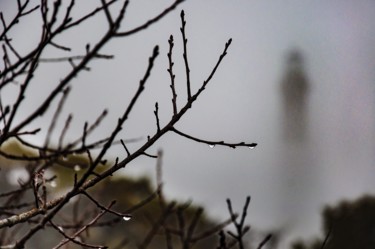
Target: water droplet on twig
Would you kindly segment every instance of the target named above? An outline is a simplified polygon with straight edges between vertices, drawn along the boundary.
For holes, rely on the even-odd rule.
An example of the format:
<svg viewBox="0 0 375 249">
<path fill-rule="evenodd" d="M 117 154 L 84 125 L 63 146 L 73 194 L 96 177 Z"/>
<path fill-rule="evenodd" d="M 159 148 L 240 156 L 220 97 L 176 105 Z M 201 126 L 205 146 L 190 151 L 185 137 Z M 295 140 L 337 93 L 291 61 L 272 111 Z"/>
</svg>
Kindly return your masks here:
<svg viewBox="0 0 375 249">
<path fill-rule="evenodd" d="M 124 221 L 128 221 L 131 220 L 132 216 L 130 215 L 125 215 L 122 217 Z"/>
<path fill-rule="evenodd" d="M 213 144 L 209 144 L 210 149 L 211 148 L 214 148 L 216 146 Z"/>
<path fill-rule="evenodd" d="M 252 143 L 247 147 L 250 149 L 254 149 L 257 145 L 257 143 Z"/>
<path fill-rule="evenodd" d="M 81 170 L 81 166 L 79 165 L 75 165 L 74 167 L 74 171 L 78 172 L 79 171 Z"/>
<path fill-rule="evenodd" d="M 57 182 L 53 180 L 53 181 L 50 182 L 50 186 L 53 188 L 57 187 Z"/>
</svg>

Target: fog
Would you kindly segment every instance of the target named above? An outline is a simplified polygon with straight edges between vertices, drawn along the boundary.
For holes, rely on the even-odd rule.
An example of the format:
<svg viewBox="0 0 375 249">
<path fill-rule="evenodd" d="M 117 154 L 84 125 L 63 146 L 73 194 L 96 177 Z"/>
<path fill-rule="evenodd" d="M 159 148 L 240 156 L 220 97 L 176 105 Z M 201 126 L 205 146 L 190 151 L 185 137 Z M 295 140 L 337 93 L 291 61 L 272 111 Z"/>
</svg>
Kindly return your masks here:
<svg viewBox="0 0 375 249">
<path fill-rule="evenodd" d="M 167 67 L 168 38 L 173 33 L 175 40 L 174 58 L 179 107 L 186 98 L 185 77 L 180 34 L 180 12 L 183 8 L 186 14 L 189 58 L 193 91 L 197 90 L 215 64 L 228 39 L 233 38 L 233 44 L 214 78 L 202 96 L 177 126 L 182 131 L 203 139 L 233 142 L 258 142 L 256 149 L 216 147 L 212 148 L 169 133 L 148 152 L 155 154 L 158 149 L 163 149 L 163 173 L 165 192 L 169 198 L 186 201 L 192 199 L 195 204 L 203 205 L 213 218 L 228 218 L 225 199 L 231 198 L 236 208 L 241 209 L 247 195 L 251 196 L 248 221 L 252 226 L 262 230 L 285 228 L 285 232 L 294 236 L 312 237 L 320 231 L 320 210 L 326 204 L 332 204 L 344 198 L 356 198 L 365 193 L 374 194 L 375 156 L 375 1 L 369 1 L 212 1 L 187 1 L 164 19 L 144 32 L 125 39 L 116 39 L 103 49 L 102 53 L 116 55 L 113 61 L 96 60 L 90 64 L 91 71 L 81 73 L 73 83 L 72 92 L 62 114 L 74 113 L 74 120 L 69 136 L 73 138 L 81 134 L 84 121 L 93 122 L 105 107 L 109 109 L 109 116 L 91 139 L 107 136 L 124 110 L 147 66 L 147 61 L 155 44 L 160 45 L 160 54 L 146 89 L 119 138 L 145 138 L 155 132 L 154 104 L 158 100 L 161 125 L 172 115 L 171 95 Z M 299 51 L 303 59 L 304 74 L 308 83 L 303 111 L 305 119 L 304 141 L 291 142 L 285 137 L 286 111 L 284 107 L 284 97 L 281 85 L 288 71 L 288 57 L 295 48 Z M 53 65 L 45 64 L 40 74 L 34 77 L 40 80 L 26 99 L 22 107 L 25 112 L 40 104 L 41 97 L 47 94 L 57 79 L 62 77 L 70 65 Z M 170 1 L 132 1 L 129 6 L 123 29 L 128 30 L 164 9 Z M 73 32 L 59 41 L 64 44 L 82 44 L 73 52 L 82 53 L 87 42 L 96 40 L 106 27 L 104 15 L 85 27 L 85 32 Z M 136 160 L 126 167 L 121 174 L 154 176 L 156 160 L 145 157 Z M 18 47 L 26 50 L 39 39 L 32 33 L 41 25 L 30 18 L 30 27 L 20 27 L 14 37 L 23 38 Z M 111 156 L 125 157 L 126 153 L 120 145 L 110 151 Z M 32 124 L 33 128 L 43 126 L 52 113 Z M 1 2 L 0 7 L 12 13 L 11 0 Z M 0 96 L 4 101 L 13 99 L 13 92 Z M 51 49 L 49 57 L 63 53 Z M 140 142 L 129 145 L 130 150 L 137 148 Z M 43 134 L 38 139 L 43 142 Z"/>
</svg>

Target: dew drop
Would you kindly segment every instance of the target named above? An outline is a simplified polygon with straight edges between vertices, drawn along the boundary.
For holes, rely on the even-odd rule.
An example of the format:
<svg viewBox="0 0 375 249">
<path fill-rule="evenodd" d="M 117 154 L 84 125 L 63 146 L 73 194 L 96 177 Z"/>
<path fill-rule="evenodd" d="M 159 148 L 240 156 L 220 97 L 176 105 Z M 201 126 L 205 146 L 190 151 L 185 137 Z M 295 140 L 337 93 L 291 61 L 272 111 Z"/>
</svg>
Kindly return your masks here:
<svg viewBox="0 0 375 249">
<path fill-rule="evenodd" d="M 257 143 L 252 143 L 247 147 L 250 149 L 254 149 L 257 145 Z"/>
<path fill-rule="evenodd" d="M 124 221 L 128 221 L 131 220 L 132 216 L 130 215 L 125 215 L 122 217 Z"/>
<path fill-rule="evenodd" d="M 57 185 L 56 181 L 51 181 L 50 184 L 51 187 L 53 188 L 57 187 Z"/>
<path fill-rule="evenodd" d="M 81 166 L 79 165 L 75 165 L 74 167 L 74 171 L 78 172 L 79 171 L 81 170 Z"/>
<path fill-rule="evenodd" d="M 63 232 L 64 230 L 62 226 L 58 226 L 58 229 Z"/>
<path fill-rule="evenodd" d="M 210 149 L 211 148 L 214 148 L 216 146 L 213 144 L 209 144 Z"/>
</svg>

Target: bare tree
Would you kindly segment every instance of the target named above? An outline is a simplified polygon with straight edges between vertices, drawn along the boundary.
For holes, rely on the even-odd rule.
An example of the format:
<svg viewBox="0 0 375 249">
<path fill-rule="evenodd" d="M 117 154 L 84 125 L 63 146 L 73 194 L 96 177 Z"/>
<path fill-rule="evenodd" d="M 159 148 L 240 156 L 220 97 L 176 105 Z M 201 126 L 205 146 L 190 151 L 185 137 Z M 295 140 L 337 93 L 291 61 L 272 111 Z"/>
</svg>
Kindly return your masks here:
<svg viewBox="0 0 375 249">
<path fill-rule="evenodd" d="M 89 137 L 107 115 L 107 109 L 99 114 L 97 120 L 91 124 L 85 123 L 82 134 L 73 141 L 68 143 L 63 141 L 72 123 L 72 115 L 67 116 L 57 142 L 51 141 L 63 107 L 68 100 L 74 78 L 84 71 L 90 71 L 89 65 L 94 60 L 108 60 L 114 57 L 102 53 L 103 47 L 113 39 L 123 39 L 143 31 L 163 18 L 181 4 L 184 0 L 177 0 L 149 20 L 130 30 L 123 30 L 121 26 L 126 15 L 129 0 L 101 0 L 101 4 L 94 9 L 79 17 L 72 15 L 77 5 L 74 0 L 64 2 L 60 0 L 52 1 L 42 0 L 36 5 L 30 0 L 17 0 L 17 13 L 7 20 L 1 12 L 0 40 L 2 52 L 2 62 L 0 74 L 0 95 L 4 95 L 8 89 L 17 89 L 17 95 L 13 102 L 7 103 L 0 97 L 0 155 L 8 162 L 22 162 L 30 177 L 24 181 L 20 181 L 18 188 L 1 192 L 0 227 L 0 248 L 24 248 L 38 233 L 44 233 L 46 228 L 52 229 L 62 236 L 54 248 L 59 248 L 71 243 L 87 248 L 106 248 L 105 241 L 93 245 L 89 240 L 84 242 L 82 234 L 88 231 L 90 227 L 111 226 L 114 222 L 130 219 L 133 212 L 155 200 L 159 203 L 160 212 L 151 222 L 150 228 L 143 240 L 138 243 L 138 248 L 146 248 L 155 235 L 163 231 L 168 249 L 173 247 L 173 238 L 179 237 L 183 248 L 189 248 L 198 241 L 220 231 L 228 224 L 235 221 L 237 216 L 233 212 L 229 203 L 231 217 L 226 221 L 200 233 L 194 232 L 202 213 L 202 209 L 197 209 L 193 215 L 186 215 L 186 207 L 180 206 L 173 202 L 167 204 L 162 195 L 162 186 L 160 165 L 161 154 L 152 155 L 146 151 L 167 133 L 172 133 L 200 143 L 204 143 L 211 146 L 244 147 L 254 148 L 257 143 L 213 141 L 198 138 L 179 130 L 175 126 L 190 109 L 214 77 L 231 44 L 231 38 L 223 44 L 223 48 L 216 63 L 196 92 L 192 91 L 189 65 L 185 14 L 181 12 L 181 32 L 183 48 L 183 61 L 186 71 L 186 99 L 180 107 L 176 87 L 173 56 L 174 36 L 170 36 L 168 42 L 169 46 L 167 70 L 170 76 L 171 100 L 171 111 L 169 120 L 163 126 L 159 119 L 159 105 L 155 103 L 155 118 L 156 132 L 146 138 L 136 150 L 132 151 L 127 146 L 128 142 L 118 138 L 118 134 L 130 117 L 148 81 L 159 53 L 159 47 L 155 46 L 150 56 L 143 76 L 138 83 L 138 87 L 110 133 L 105 137 L 94 142 L 87 142 Z M 158 158 L 157 190 L 142 201 L 125 210 L 115 212 L 115 200 L 104 202 L 94 193 L 99 186 L 106 186 L 110 177 L 135 159 L 144 156 Z M 41 104 L 29 113 L 22 112 L 21 108 L 30 88 L 36 81 L 34 76 L 40 69 L 42 63 L 63 63 L 72 65 L 63 78 L 54 82 L 53 89 L 42 99 Z M 95 44 L 86 44 L 84 54 L 74 54 L 72 48 L 58 42 L 60 36 L 74 29 L 79 29 L 83 24 L 99 15 L 104 15 L 107 23 L 107 31 Z M 38 16 L 42 24 L 39 43 L 28 52 L 21 51 L 15 44 L 12 33 L 19 25 L 27 25 L 26 17 L 33 15 Z M 67 192 L 60 196 L 54 194 L 53 189 L 48 187 L 59 176 L 48 176 L 46 172 L 62 166 L 68 168 L 69 173 L 74 180 Z M 78 197 L 86 198 L 91 208 L 74 206 L 73 211 L 86 219 L 81 220 L 74 215 L 65 219 L 63 224 L 61 217 L 69 202 Z M 47 126 L 32 130 L 30 124 L 45 115 L 53 106 L 57 106 L 50 122 Z M 109 148 L 117 143 L 121 143 L 124 149 L 124 155 L 117 158 L 113 164 L 106 160 Z M 3 148 L 12 141 L 39 153 L 16 153 Z M 243 227 L 249 199 L 244 208 L 245 214 L 238 226 L 238 235 L 233 235 L 243 248 L 242 236 L 249 229 Z M 70 56 L 49 58 L 42 57 L 51 48 L 67 52 Z M 43 144 L 30 143 L 24 136 L 38 136 L 41 131 L 47 132 Z M 86 159 L 77 164 L 69 161 L 80 154 Z M 113 220 L 100 222 L 106 214 L 112 216 Z M 173 215 L 177 228 L 173 227 L 172 221 L 167 222 Z M 118 249 L 128 242 L 125 240 L 119 243 Z M 0 165 L 3 173 L 7 169 L 7 165 Z M 83 169 L 79 175 L 76 166 Z M 69 227 L 75 232 L 66 232 Z M 94 148 L 100 152 L 93 153 Z"/>
</svg>

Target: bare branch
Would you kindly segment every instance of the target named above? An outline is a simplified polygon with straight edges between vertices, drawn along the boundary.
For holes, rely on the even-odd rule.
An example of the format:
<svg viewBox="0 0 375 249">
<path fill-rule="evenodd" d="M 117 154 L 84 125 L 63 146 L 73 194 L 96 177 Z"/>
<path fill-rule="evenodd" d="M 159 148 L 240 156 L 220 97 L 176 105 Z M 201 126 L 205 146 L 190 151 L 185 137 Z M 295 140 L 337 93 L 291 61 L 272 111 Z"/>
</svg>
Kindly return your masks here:
<svg viewBox="0 0 375 249">
<path fill-rule="evenodd" d="M 167 53 L 169 63 L 169 67 L 167 70 L 169 73 L 171 81 L 171 85 L 170 85 L 172 92 L 172 97 L 173 111 L 173 115 L 176 115 L 177 113 L 177 96 L 175 88 L 175 76 L 173 73 L 173 66 L 174 64 L 172 60 L 172 50 L 174 45 L 173 41 L 173 37 L 171 34 L 169 41 L 168 39 L 169 46 L 169 50 L 168 55 Z"/>
<path fill-rule="evenodd" d="M 173 127 L 174 128 L 170 129 L 179 135 L 194 141 L 206 144 L 210 146 L 212 148 L 216 146 L 214 145 L 219 145 L 226 146 L 231 148 L 242 147 L 247 147 L 251 149 L 255 148 L 257 145 L 257 143 L 247 143 L 243 142 L 237 143 L 227 143 L 223 141 L 213 141 L 205 140 L 193 137 L 180 131 Z"/>
<path fill-rule="evenodd" d="M 219 59 L 211 72 L 209 76 L 203 83 L 202 87 L 187 101 L 185 105 L 177 114 L 173 116 L 169 123 L 164 126 L 161 130 L 152 137 L 149 138 L 145 144 L 132 154 L 119 163 L 115 166 L 109 169 L 102 173 L 100 178 L 95 178 L 85 183 L 83 187 L 86 189 L 93 186 L 104 178 L 109 176 L 113 174 L 113 173 L 121 168 L 125 167 L 129 162 L 141 155 L 143 155 L 147 148 L 151 147 L 156 141 L 166 133 L 172 130 L 174 126 L 181 118 L 191 107 L 192 105 L 204 90 L 208 83 L 209 83 L 220 64 L 222 60 L 225 56 L 229 47 L 231 39 L 225 45 L 224 52 L 220 55 Z"/>
<path fill-rule="evenodd" d="M 126 145 L 122 139 L 120 139 L 121 143 L 122 144 L 124 148 L 127 153 L 127 156 L 130 156 L 130 153 L 126 146 Z"/>
<path fill-rule="evenodd" d="M 191 243 L 195 243 L 199 241 L 217 233 L 223 229 L 227 226 L 232 223 L 232 219 L 230 218 L 214 227 L 195 236 L 191 239 Z"/>
<path fill-rule="evenodd" d="M 172 211 L 176 204 L 177 203 L 173 202 L 172 203 L 168 205 L 164 211 L 160 216 L 153 226 L 147 234 L 141 245 L 138 247 L 141 249 L 147 248 L 147 247 L 150 243 L 158 231 L 161 226 L 163 225 L 168 216 L 172 214 Z"/>
<path fill-rule="evenodd" d="M 1 34 L 0 35 L 0 40 L 2 40 L 4 36 L 15 24 L 19 23 L 19 21 L 20 17 L 25 16 L 29 14 L 39 8 L 39 5 L 36 6 L 30 10 L 25 12 L 24 11 L 29 3 L 31 1 L 27 0 L 23 3 L 25 4 L 22 4 L 18 1 L 17 0 L 18 6 L 18 11 L 15 17 L 10 21 L 9 25 L 6 25 L 5 21 L 4 21 L 2 13 L 0 13 L 0 16 L 3 24 L 3 28 L 4 28 Z"/>
<path fill-rule="evenodd" d="M 153 158 L 157 158 L 157 155 L 152 155 L 145 152 L 142 153 L 142 154 L 148 157 Z"/>
<path fill-rule="evenodd" d="M 71 113 L 67 118 L 65 122 L 65 124 L 62 131 L 60 136 L 59 138 L 58 147 L 58 151 L 60 151 L 63 145 L 63 140 L 65 137 L 67 130 L 68 130 L 73 117 Z"/>
<path fill-rule="evenodd" d="M 104 6 L 102 6 L 97 8 L 91 12 L 83 16 L 77 20 L 73 22 L 69 22 L 71 23 L 64 28 L 67 29 L 68 29 L 72 27 L 80 25 L 80 24 L 96 15 L 98 13 L 104 10 Z M 119 0 L 112 0 L 105 4 L 106 8 L 107 7 L 114 3 L 118 1 Z"/>
<path fill-rule="evenodd" d="M 55 99 L 56 95 L 77 75 L 80 71 L 84 69 L 89 62 L 108 41 L 113 38 L 114 34 L 113 30 L 109 30 L 91 51 L 85 57 L 77 66 L 73 68 L 71 72 L 61 81 L 39 107 L 28 117 L 22 122 L 13 128 L 13 133 L 18 131 L 22 128 L 28 124 L 38 116 L 43 115 L 48 108 L 53 99 Z M 125 2 L 116 21 L 116 26 L 119 26 L 119 24 L 123 18 L 127 4 L 127 2 Z M 7 133 L 14 115 L 15 109 L 16 111 L 21 100 L 17 100 L 17 104 L 14 108 L 10 118 L 9 117 L 9 122 L 5 128 Z M 20 96 L 22 97 L 27 85 L 23 85 L 23 87 L 20 92 Z M 45 4 L 41 7 L 44 16 L 46 14 L 46 8 Z M 8 136 L 3 136 L 0 140 L 0 145 L 3 141 L 1 139 L 5 140 Z M 31 66 L 33 69 L 36 65 L 35 61 Z M 40 55 L 41 49 L 38 54 Z"/>
<path fill-rule="evenodd" d="M 187 43 L 188 41 L 186 37 L 185 30 L 186 22 L 184 17 L 185 17 L 184 11 L 182 10 L 180 15 L 181 17 L 182 27 L 180 28 L 181 34 L 182 32 L 183 44 L 183 48 L 184 50 L 183 55 L 186 73 L 187 94 L 188 101 L 191 97 L 191 93 L 190 78 L 190 70 L 187 55 Z"/>
<path fill-rule="evenodd" d="M 114 211 L 109 208 L 107 208 L 99 203 L 99 202 L 85 191 L 81 192 L 86 196 L 99 208 L 106 211 L 107 212 L 113 214 L 118 217 L 122 218 L 123 219 L 129 219 L 133 216 L 131 214 L 127 213 L 126 214 Z M 113 206 L 115 203 L 115 201 L 113 201 Z"/>
<path fill-rule="evenodd" d="M 161 186 L 158 186 L 158 189 L 150 195 L 148 197 L 137 204 L 126 210 L 125 211 L 124 213 L 131 213 L 143 207 L 149 203 L 157 197 L 159 192 L 161 188 Z"/>
<path fill-rule="evenodd" d="M 60 49 L 64 51 L 71 51 L 72 49 L 68 47 L 61 45 L 60 45 L 56 43 L 51 41 L 50 44 L 55 47 L 55 48 Z"/>
<path fill-rule="evenodd" d="M 259 245 L 258 248 L 259 249 L 260 249 L 272 238 L 272 234 L 268 234 Z"/>
<path fill-rule="evenodd" d="M 156 120 L 157 132 L 160 132 L 160 126 L 158 112 L 158 108 L 159 110 L 158 106 L 158 102 L 156 102 L 155 105 L 155 110 L 154 112 Z"/>
<path fill-rule="evenodd" d="M 53 248 L 56 249 L 57 249 L 69 242 L 71 239 L 76 237 L 83 232 L 89 227 L 96 223 L 106 212 L 106 210 L 102 210 L 97 216 L 93 218 L 91 222 L 84 226 L 71 236 L 66 239 L 65 239 L 58 244 L 58 245 Z M 110 209 L 114 204 L 114 202 L 111 202 L 106 209 Z M 101 247 L 98 246 L 94 247 L 91 248 L 105 248 L 107 247 L 99 246 Z M 84 246 L 88 246 L 86 243 Z M 75 242 L 76 243 L 77 243 L 76 239 Z"/>
<path fill-rule="evenodd" d="M 105 0 L 101 0 L 103 9 L 104 9 L 104 12 L 106 16 L 107 20 L 109 24 L 109 28 L 110 26 L 111 30 L 114 24 L 112 17 L 109 11 L 108 6 Z"/>
<path fill-rule="evenodd" d="M 50 126 L 48 130 L 44 145 L 44 148 L 47 148 L 50 141 L 51 136 L 60 115 L 63 107 L 66 101 L 68 95 L 70 91 L 70 90 L 69 86 L 68 88 L 64 89 L 62 93 L 64 93 L 63 94 L 52 119 Z"/>
<path fill-rule="evenodd" d="M 123 32 L 117 32 L 116 36 L 120 36 L 118 37 L 124 36 L 128 36 L 141 31 L 147 28 L 153 24 L 157 22 L 173 10 L 180 4 L 186 0 L 176 0 L 175 2 L 158 15 L 155 17 L 149 20 L 145 23 L 131 30 Z"/>
<path fill-rule="evenodd" d="M 57 231 L 64 236 L 65 239 L 62 241 L 67 241 L 65 244 L 69 242 L 69 241 L 86 248 L 86 247 L 91 248 L 108 248 L 106 247 L 93 245 L 89 245 L 91 244 L 81 242 L 80 239 L 75 239 L 75 237 L 76 237 L 80 238 L 78 236 L 72 237 L 68 235 L 64 232 L 62 227 L 56 225 L 51 221 L 48 223 Z M 65 242 L 61 242 L 61 246 L 60 244 L 54 247 L 55 248 L 59 248 L 64 245 L 62 244 Z"/>
<path fill-rule="evenodd" d="M 246 226 L 244 226 L 244 222 L 247 214 L 248 205 L 249 205 L 251 199 L 249 195 L 246 199 L 245 206 L 244 204 L 243 211 L 241 216 L 241 220 L 239 223 L 236 221 L 236 217 L 233 211 L 233 210 L 230 199 L 227 199 L 227 204 L 229 212 L 231 216 L 232 221 L 236 229 L 237 234 L 235 234 L 229 231 L 228 233 L 233 237 L 235 238 L 239 245 L 239 249 L 244 249 L 243 237 L 245 233 L 249 231 L 250 229 L 250 227 Z"/>
</svg>

